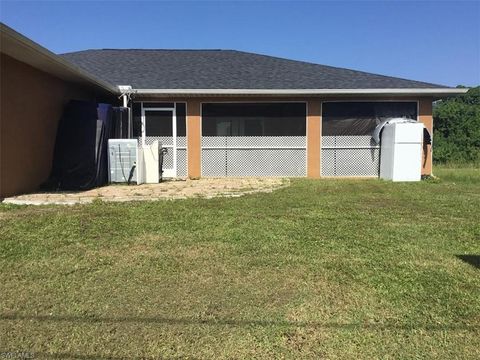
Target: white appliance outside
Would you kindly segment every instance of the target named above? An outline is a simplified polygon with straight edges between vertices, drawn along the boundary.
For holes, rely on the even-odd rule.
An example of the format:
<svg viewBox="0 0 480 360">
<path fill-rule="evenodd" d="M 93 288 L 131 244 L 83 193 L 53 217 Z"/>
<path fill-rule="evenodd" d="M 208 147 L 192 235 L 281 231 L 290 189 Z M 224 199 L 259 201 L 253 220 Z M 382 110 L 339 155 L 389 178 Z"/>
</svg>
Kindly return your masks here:
<svg viewBox="0 0 480 360">
<path fill-rule="evenodd" d="M 381 137 L 380 172 L 380 178 L 395 181 L 417 181 L 421 180 L 421 171 L 423 132 L 424 124 L 416 122 L 394 122 L 384 125 Z"/>
<path fill-rule="evenodd" d="M 137 150 L 137 185 L 144 184 L 146 179 L 145 180 L 144 158 L 143 151 L 143 147 L 140 145 L 138 145 Z"/>
<path fill-rule="evenodd" d="M 160 149 L 159 141 L 155 140 L 151 145 L 142 145 L 143 164 L 142 165 L 143 176 L 142 177 L 145 183 L 159 183 L 160 178 L 159 177 L 159 147 Z"/>
<path fill-rule="evenodd" d="M 133 182 L 138 181 L 137 174 L 138 176 L 138 171 L 137 166 L 139 162 L 138 159 L 137 139 L 108 139 L 108 181 L 111 183 L 125 183 L 133 181 Z"/>
</svg>

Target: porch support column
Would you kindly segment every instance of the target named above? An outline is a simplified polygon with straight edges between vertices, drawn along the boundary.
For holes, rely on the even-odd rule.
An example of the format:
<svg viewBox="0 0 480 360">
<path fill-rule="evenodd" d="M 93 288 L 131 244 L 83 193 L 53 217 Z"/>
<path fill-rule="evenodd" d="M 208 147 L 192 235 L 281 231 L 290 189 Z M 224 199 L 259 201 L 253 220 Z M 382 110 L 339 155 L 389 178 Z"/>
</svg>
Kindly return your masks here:
<svg viewBox="0 0 480 360">
<path fill-rule="evenodd" d="M 321 175 L 321 125 L 321 99 L 309 99 L 307 103 L 307 177 L 312 178 L 319 178 Z"/>
<path fill-rule="evenodd" d="M 200 99 L 187 100 L 187 147 L 188 177 L 191 179 L 196 179 L 200 178 L 201 174 L 201 108 Z"/>
<path fill-rule="evenodd" d="M 430 133 L 433 138 L 433 127 L 432 104 L 433 99 L 429 98 L 423 98 L 419 100 L 419 121 L 423 123 Z M 432 152 L 431 145 L 423 145 L 422 164 L 422 175 L 432 175 Z"/>
</svg>

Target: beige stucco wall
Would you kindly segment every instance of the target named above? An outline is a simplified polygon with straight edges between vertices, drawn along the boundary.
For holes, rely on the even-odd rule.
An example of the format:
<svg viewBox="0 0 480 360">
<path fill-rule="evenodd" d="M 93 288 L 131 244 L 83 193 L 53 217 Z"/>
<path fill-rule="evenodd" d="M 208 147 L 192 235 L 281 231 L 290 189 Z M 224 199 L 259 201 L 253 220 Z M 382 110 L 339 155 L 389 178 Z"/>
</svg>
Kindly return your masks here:
<svg viewBox="0 0 480 360">
<path fill-rule="evenodd" d="M 93 92 L 64 81 L 5 55 L 1 53 L 0 62 L 0 189 L 0 197 L 33 191 L 43 182 L 47 179 L 50 174 L 57 127 L 64 105 L 71 99 L 93 99 Z"/>
<path fill-rule="evenodd" d="M 313 178 L 317 178 L 321 177 L 321 145 L 322 123 L 322 116 L 321 101 L 314 98 L 312 99 L 308 99 L 307 106 L 307 172 L 307 177 Z"/>
<path fill-rule="evenodd" d="M 187 102 L 187 119 L 186 117 L 187 125 L 187 174 L 190 179 L 198 179 L 201 175 L 201 105 L 200 101 L 196 99 L 192 99 Z"/>
<path fill-rule="evenodd" d="M 425 99 L 419 99 L 419 112 L 418 116 L 420 120 L 433 136 L 433 124 L 432 107 L 433 99 Z M 423 147 L 422 166 L 422 175 L 432 175 L 432 154 L 433 156 L 431 145 L 426 145 Z"/>
</svg>

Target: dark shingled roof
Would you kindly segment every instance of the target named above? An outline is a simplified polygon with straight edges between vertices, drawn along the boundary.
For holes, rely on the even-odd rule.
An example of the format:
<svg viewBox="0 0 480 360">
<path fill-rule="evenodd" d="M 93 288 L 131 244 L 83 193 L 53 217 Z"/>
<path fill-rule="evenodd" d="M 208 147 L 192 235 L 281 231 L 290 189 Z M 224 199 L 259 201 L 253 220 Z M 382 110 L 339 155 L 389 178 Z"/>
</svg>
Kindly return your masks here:
<svg viewBox="0 0 480 360">
<path fill-rule="evenodd" d="M 131 85 L 137 89 L 390 89 L 397 88 L 402 89 L 447 88 L 444 86 L 328 66 L 233 50 L 176 50 L 104 49 L 102 50 L 90 50 L 61 54 L 60 56 L 113 85 Z"/>
</svg>

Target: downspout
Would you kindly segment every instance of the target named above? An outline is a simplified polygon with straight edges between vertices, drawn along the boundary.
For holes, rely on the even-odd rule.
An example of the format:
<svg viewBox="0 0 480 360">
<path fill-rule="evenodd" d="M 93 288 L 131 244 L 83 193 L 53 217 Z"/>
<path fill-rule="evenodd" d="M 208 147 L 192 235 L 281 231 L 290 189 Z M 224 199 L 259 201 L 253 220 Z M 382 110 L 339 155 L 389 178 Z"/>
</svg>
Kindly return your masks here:
<svg viewBox="0 0 480 360">
<path fill-rule="evenodd" d="M 128 135 L 127 133 L 128 138 L 132 138 L 133 129 L 132 124 L 132 108 L 128 106 L 132 98 L 132 94 L 136 93 L 135 92 L 132 87 L 133 86 L 127 85 L 119 85 L 118 88 L 121 94 L 118 98 L 122 98 L 123 103 L 123 107 L 128 109 Z"/>
</svg>

